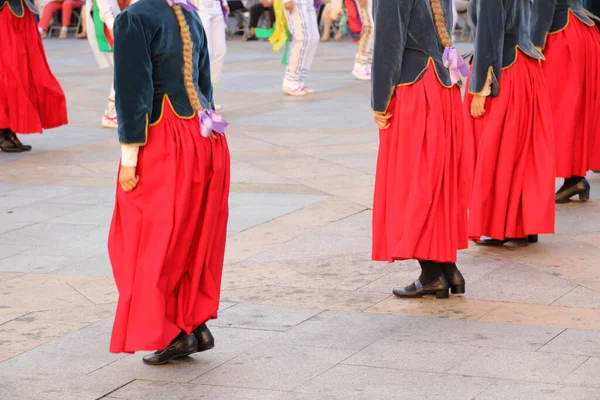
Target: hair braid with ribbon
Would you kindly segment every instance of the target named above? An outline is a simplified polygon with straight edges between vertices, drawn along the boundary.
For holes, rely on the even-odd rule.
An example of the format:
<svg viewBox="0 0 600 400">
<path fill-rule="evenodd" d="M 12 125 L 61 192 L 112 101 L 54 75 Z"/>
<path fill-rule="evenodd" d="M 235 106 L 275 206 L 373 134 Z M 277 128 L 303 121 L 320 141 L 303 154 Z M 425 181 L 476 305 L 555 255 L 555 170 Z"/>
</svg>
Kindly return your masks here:
<svg viewBox="0 0 600 400">
<path fill-rule="evenodd" d="M 440 0 L 429 0 L 434 20 L 434 23 L 440 43 L 445 47 L 442 60 L 445 67 L 449 70 L 450 74 L 451 83 L 455 84 L 461 80 L 461 75 L 464 77 L 471 77 L 471 72 L 463 59 L 458 52 L 453 46 L 452 40 L 447 28 L 443 9 Z"/>
<path fill-rule="evenodd" d="M 183 70 L 184 83 L 189 100 L 194 112 L 198 112 L 200 123 L 200 131 L 203 137 L 214 137 L 214 133 L 224 135 L 228 124 L 223 117 L 212 110 L 203 109 L 198 93 L 198 87 L 193 76 L 193 42 L 191 32 L 184 15 L 182 7 L 191 12 L 195 12 L 199 9 L 189 0 L 167 0 L 167 4 L 173 9 L 179 26 L 183 47 L 183 59 L 184 63 Z"/>
</svg>

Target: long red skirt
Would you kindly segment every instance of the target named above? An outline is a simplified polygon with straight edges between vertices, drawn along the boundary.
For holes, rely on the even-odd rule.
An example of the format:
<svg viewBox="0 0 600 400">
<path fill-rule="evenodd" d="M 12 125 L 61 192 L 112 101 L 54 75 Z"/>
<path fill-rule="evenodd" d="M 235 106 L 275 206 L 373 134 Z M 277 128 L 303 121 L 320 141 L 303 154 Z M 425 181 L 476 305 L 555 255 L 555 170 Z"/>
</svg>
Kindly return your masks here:
<svg viewBox="0 0 600 400">
<path fill-rule="evenodd" d="M 9 6 L 4 6 L 0 14 L 0 129 L 8 128 L 17 133 L 41 133 L 43 129 L 55 128 L 68 123 L 65 96 L 58 82 L 51 72 L 46 59 L 43 44 L 32 13 L 25 7 L 24 16 L 20 18 L 13 15 Z"/>
<path fill-rule="evenodd" d="M 559 33 L 549 35 L 545 52 L 546 60 L 542 65 L 551 100 L 553 116 L 556 157 L 556 176 L 566 178 L 572 176 L 585 176 L 587 170 L 600 170 L 600 33 L 596 26 L 587 26 L 575 16 L 570 14 L 568 27 Z"/>
<path fill-rule="evenodd" d="M 485 115 L 477 120 L 469 116 L 473 95 L 468 94 L 465 98 L 466 131 L 474 137 L 478 151 L 476 168 L 469 214 L 469 237 L 477 241 L 482 235 L 497 239 L 522 238 L 528 235 L 553 233 L 555 216 L 554 146 L 550 105 L 545 84 L 545 80 L 539 61 L 530 58 L 519 52 L 516 62 L 502 72 L 499 96 L 487 99 Z"/>
<path fill-rule="evenodd" d="M 227 229 L 230 170 L 229 150 L 224 135 L 213 140 L 201 137 L 198 118 L 186 120 L 178 118 L 167 103 L 160 123 L 150 128 L 148 144 L 140 149 L 137 171 L 141 181 L 133 191 L 126 193 L 118 186 L 114 213 L 110 231 L 108 246 L 119 298 L 110 347 L 111 352 L 133 352 L 143 350 L 164 349 L 183 330 L 189 334 L 197 327 L 208 320 L 217 318 Z"/>
<path fill-rule="evenodd" d="M 457 250 L 468 247 L 467 232 L 467 207 L 473 168 L 471 138 L 464 135 L 460 91 L 458 87 L 444 88 L 437 79 L 434 68 L 431 64 L 424 76 L 413 85 L 399 87 L 388 108 L 392 115 L 390 128 L 379 131 L 380 142 L 377 165 L 373 214 L 373 260 L 386 261 L 413 259 L 443 262 L 456 262 Z"/>
</svg>

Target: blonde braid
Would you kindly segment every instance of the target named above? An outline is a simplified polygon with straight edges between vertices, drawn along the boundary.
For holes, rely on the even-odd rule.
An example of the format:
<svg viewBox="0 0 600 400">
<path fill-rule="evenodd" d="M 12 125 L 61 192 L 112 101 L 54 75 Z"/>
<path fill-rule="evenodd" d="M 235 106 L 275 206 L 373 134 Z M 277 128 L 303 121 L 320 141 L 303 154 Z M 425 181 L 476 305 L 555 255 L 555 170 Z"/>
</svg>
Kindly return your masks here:
<svg viewBox="0 0 600 400">
<path fill-rule="evenodd" d="M 180 33 L 183 44 L 184 71 L 184 81 L 188 97 L 191 105 L 194 111 L 200 111 L 203 109 L 197 93 L 197 87 L 193 77 L 193 44 L 189 27 L 182 12 L 180 5 L 176 4 L 172 6 L 175 13 L 180 29 Z"/>
<path fill-rule="evenodd" d="M 435 26 L 438 34 L 439 39 L 443 47 L 451 47 L 453 44 L 450 36 L 447 29 L 443 10 L 439 0 L 430 0 L 430 3 L 434 19 Z"/>
</svg>

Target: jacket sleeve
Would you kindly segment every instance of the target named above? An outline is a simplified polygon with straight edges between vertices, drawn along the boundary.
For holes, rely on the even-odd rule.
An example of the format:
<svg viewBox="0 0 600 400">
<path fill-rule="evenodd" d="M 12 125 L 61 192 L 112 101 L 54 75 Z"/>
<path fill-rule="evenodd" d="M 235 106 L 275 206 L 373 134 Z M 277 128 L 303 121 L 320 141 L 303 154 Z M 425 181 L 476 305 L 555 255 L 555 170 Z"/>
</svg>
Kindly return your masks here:
<svg viewBox="0 0 600 400">
<path fill-rule="evenodd" d="M 210 62 L 206 34 L 203 28 L 201 31 L 201 35 L 203 39 L 204 46 L 200 50 L 198 65 L 198 87 L 202 95 L 208 103 L 208 107 L 209 108 L 214 110 L 213 87 L 211 76 Z M 206 109 L 207 105 L 203 104 Z"/>
<path fill-rule="evenodd" d="M 535 47 L 542 48 L 543 49 L 545 47 L 546 37 L 551 28 L 553 22 L 556 5 L 556 0 L 545 0 L 541 1 L 534 1 L 532 5 L 531 26 L 531 40 Z"/>
<path fill-rule="evenodd" d="M 408 26 L 413 0 L 375 0 L 374 5 L 375 37 L 374 51 L 372 69 L 372 107 L 375 112 L 385 112 L 400 78 L 403 56 L 407 40 Z"/>
<path fill-rule="evenodd" d="M 139 17 L 131 14 L 127 9 L 116 17 L 114 27 L 115 36 L 114 51 L 115 66 L 114 71 L 114 83 L 116 95 L 115 101 L 119 124 L 118 129 L 119 139 L 122 144 L 139 145 L 146 145 L 149 121 L 152 112 L 152 105 L 154 93 L 154 88 L 152 76 L 152 66 L 149 43 L 142 23 Z"/>
<path fill-rule="evenodd" d="M 491 97 L 498 96 L 499 88 L 498 82 L 503 64 L 504 30 L 506 18 L 506 9 L 503 0 L 478 0 L 476 5 L 475 26 L 476 26 L 475 35 L 474 55 L 472 65 L 472 75 L 469 91 L 473 94 L 479 94 L 485 90 L 488 79 L 491 73 L 492 84 L 491 89 Z"/>
</svg>

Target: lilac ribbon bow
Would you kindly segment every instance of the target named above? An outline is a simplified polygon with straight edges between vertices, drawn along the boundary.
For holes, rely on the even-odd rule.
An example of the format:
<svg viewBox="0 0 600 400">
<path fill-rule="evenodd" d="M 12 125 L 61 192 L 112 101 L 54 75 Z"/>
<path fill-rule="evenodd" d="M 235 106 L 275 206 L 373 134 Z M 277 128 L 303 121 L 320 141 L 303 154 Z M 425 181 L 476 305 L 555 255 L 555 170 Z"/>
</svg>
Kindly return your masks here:
<svg viewBox="0 0 600 400">
<path fill-rule="evenodd" d="M 225 131 L 229 124 L 221 115 L 212 110 L 203 109 L 200 114 L 200 127 L 201 135 L 206 138 L 210 137 L 211 132 L 214 132 L 223 135 L 225 134 Z"/>
<path fill-rule="evenodd" d="M 446 68 L 450 70 L 450 76 L 452 84 L 456 83 L 461 79 L 461 75 L 466 78 L 471 76 L 471 72 L 464 60 L 459 54 L 457 50 L 453 47 L 446 47 L 443 56 L 443 63 Z"/>
<path fill-rule="evenodd" d="M 188 11 L 192 12 L 193 11 L 198 11 L 198 8 L 189 0 L 166 0 L 169 6 L 171 7 L 176 4 L 178 4 Z"/>
</svg>

